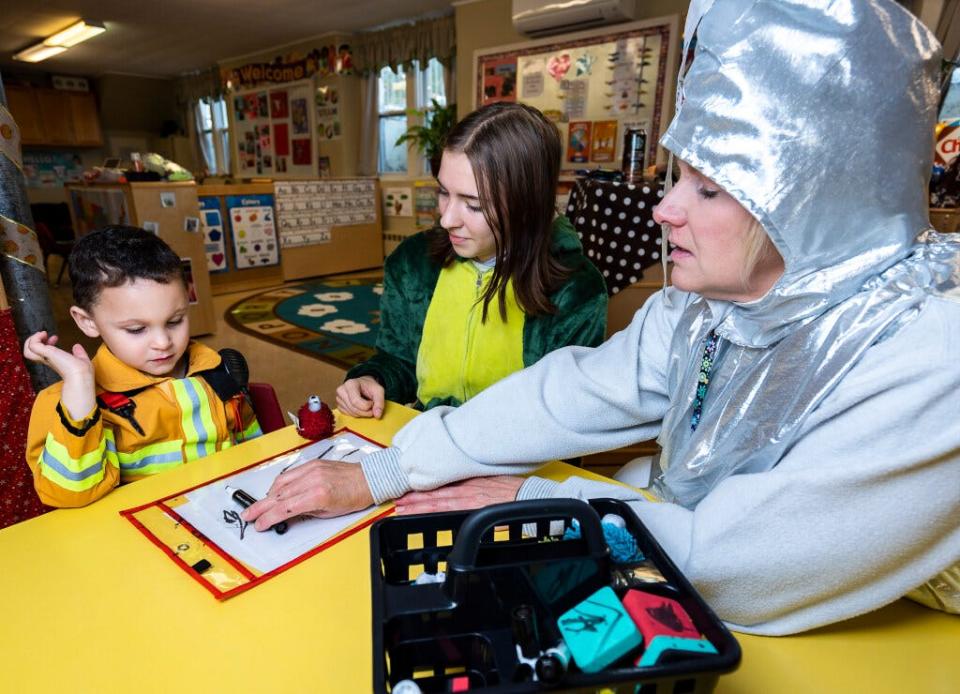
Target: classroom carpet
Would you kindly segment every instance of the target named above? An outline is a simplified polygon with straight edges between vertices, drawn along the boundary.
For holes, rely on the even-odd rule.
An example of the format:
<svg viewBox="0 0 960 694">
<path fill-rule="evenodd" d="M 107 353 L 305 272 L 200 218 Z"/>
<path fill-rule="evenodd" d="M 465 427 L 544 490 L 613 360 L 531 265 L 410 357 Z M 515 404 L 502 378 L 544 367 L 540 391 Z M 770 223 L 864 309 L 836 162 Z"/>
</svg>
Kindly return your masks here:
<svg viewBox="0 0 960 694">
<path fill-rule="evenodd" d="M 270 290 L 247 297 L 230 307 L 226 313 L 226 320 L 236 329 L 253 336 L 347 369 L 368 359 L 373 353 L 380 321 L 379 300 L 383 290 L 382 276 L 343 279 L 326 279 Z"/>
</svg>

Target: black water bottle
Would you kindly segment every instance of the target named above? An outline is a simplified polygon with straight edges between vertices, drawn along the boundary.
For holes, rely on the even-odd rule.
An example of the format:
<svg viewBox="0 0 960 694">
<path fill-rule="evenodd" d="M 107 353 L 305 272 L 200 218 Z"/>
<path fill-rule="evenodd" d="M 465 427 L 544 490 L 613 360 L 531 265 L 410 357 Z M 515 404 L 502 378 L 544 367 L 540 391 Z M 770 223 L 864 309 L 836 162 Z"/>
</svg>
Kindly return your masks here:
<svg viewBox="0 0 960 694">
<path fill-rule="evenodd" d="M 622 170 L 623 181 L 630 184 L 637 184 L 642 182 L 645 159 L 646 139 L 645 131 L 641 128 L 632 128 L 625 130 L 622 163 Z"/>
</svg>

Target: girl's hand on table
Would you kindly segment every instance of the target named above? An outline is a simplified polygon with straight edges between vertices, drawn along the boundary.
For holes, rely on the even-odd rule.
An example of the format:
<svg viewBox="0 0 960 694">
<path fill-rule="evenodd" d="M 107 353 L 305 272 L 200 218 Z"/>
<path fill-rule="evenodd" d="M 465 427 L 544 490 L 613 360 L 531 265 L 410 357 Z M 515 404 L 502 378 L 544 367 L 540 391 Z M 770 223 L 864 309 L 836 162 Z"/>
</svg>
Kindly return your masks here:
<svg viewBox="0 0 960 694">
<path fill-rule="evenodd" d="M 514 501 L 525 478 L 514 476 L 492 476 L 494 477 L 473 478 L 425 492 L 411 492 L 396 500 L 396 510 L 398 515 L 404 515 L 433 512 L 463 510 L 479 508 L 494 504 Z"/>
<path fill-rule="evenodd" d="M 355 417 L 372 417 L 378 420 L 382 416 L 384 407 L 385 393 L 384 387 L 371 376 L 360 376 L 362 377 L 347 380 L 336 389 L 336 400 L 338 409 L 344 414 Z"/>
</svg>

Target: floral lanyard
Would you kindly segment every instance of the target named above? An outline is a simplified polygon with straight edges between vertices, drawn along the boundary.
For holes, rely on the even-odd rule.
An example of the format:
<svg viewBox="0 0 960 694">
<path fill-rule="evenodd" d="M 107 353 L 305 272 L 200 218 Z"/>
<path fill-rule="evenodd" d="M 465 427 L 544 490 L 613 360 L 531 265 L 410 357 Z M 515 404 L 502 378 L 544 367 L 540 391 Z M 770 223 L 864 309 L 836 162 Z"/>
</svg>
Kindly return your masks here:
<svg viewBox="0 0 960 694">
<path fill-rule="evenodd" d="M 696 430 L 701 418 L 704 400 L 706 395 L 710 380 L 710 375 L 713 365 L 717 346 L 718 338 L 716 331 L 711 331 L 707 338 L 701 363 L 698 379 L 696 394 L 693 404 L 693 411 L 691 417 L 691 431 Z"/>
</svg>

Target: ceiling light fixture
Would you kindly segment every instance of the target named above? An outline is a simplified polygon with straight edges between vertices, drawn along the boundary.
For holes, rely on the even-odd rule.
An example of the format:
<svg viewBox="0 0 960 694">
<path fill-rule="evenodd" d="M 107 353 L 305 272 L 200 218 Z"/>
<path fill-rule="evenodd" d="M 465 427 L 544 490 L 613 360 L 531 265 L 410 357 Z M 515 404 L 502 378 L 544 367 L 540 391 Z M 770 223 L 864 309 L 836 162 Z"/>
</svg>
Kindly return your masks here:
<svg viewBox="0 0 960 694">
<path fill-rule="evenodd" d="M 42 61 L 67 50 L 64 46 L 48 46 L 40 43 L 21 51 L 12 57 L 17 60 L 34 63 Z"/>
<path fill-rule="evenodd" d="M 68 48 L 74 46 L 81 42 L 98 35 L 106 30 L 104 23 L 84 20 L 80 20 L 61 31 L 54 34 L 43 41 L 19 52 L 13 56 L 14 59 L 26 62 L 36 63 L 64 52 Z"/>
</svg>

